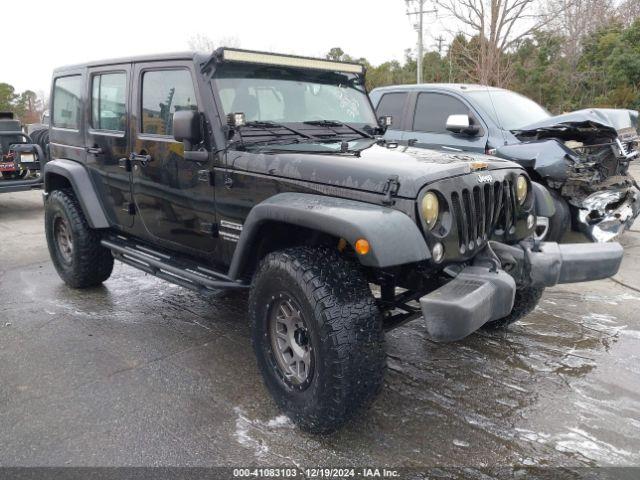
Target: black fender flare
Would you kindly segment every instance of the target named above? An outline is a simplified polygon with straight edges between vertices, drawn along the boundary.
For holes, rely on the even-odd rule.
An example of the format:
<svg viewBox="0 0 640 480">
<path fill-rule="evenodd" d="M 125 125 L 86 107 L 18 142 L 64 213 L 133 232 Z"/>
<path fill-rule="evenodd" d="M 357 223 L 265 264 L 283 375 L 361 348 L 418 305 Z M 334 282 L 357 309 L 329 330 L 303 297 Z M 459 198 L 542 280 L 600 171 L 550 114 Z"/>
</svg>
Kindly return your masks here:
<svg viewBox="0 0 640 480">
<path fill-rule="evenodd" d="M 537 216 L 539 216 L 551 218 L 556 212 L 554 201 L 550 193 L 547 188 L 540 184 L 532 181 L 532 186 L 534 195 L 535 207 L 535 212 Z"/>
<path fill-rule="evenodd" d="M 430 252 L 422 234 L 413 220 L 404 213 L 387 207 L 346 199 L 310 194 L 290 192 L 277 194 L 254 206 L 247 217 L 229 268 L 229 277 L 236 279 L 240 277 L 261 225 L 270 221 L 304 227 L 345 239 L 352 247 L 359 238 L 365 238 L 370 244 L 370 252 L 365 255 L 357 255 L 362 265 L 381 268 L 422 261 L 431 258 Z"/>
<path fill-rule="evenodd" d="M 67 179 L 71 185 L 90 226 L 95 229 L 108 228 L 111 226 L 105 213 L 86 168 L 81 164 L 72 160 L 62 159 L 56 159 L 47 162 L 44 167 L 44 185 L 45 195 L 51 191 L 51 179 L 53 175 L 59 175 Z"/>
</svg>

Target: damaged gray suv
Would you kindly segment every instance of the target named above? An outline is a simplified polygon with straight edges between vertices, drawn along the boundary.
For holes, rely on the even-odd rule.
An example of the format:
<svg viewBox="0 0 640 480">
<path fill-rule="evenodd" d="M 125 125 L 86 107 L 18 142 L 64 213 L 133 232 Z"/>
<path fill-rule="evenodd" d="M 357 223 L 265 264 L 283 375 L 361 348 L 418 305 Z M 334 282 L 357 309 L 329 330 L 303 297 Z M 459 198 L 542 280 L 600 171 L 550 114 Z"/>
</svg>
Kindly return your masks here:
<svg viewBox="0 0 640 480">
<path fill-rule="evenodd" d="M 559 242 L 570 231 L 578 232 L 589 241 L 604 242 L 615 239 L 633 224 L 640 211 L 640 191 L 636 182 L 629 173 L 629 163 L 639 158 L 638 112 L 624 109 L 587 109 L 555 116 L 533 101 L 512 91 L 485 86 L 461 84 L 423 84 L 379 88 L 370 93 L 379 115 L 392 115 L 394 124 L 386 132 L 385 139 L 421 148 L 441 148 L 449 151 L 482 152 L 515 161 L 524 167 L 532 178 L 546 186 L 551 191 L 556 211 L 554 217 L 538 216 L 538 236 Z"/>
<path fill-rule="evenodd" d="M 115 260 L 206 295 L 221 289 L 247 290 L 253 347 L 266 387 L 282 410 L 304 429 L 315 433 L 335 430 L 373 400 L 382 387 L 385 368 L 384 331 L 423 317 L 432 340 L 458 341 L 482 327 L 503 327 L 525 316 L 537 305 L 545 286 L 605 278 L 617 273 L 623 253 L 619 244 L 558 245 L 534 240 L 535 215 L 554 213 L 547 189 L 535 183 L 518 163 L 483 155 L 464 155 L 416 149 L 404 152 L 380 139 L 386 123 L 378 121 L 366 92 L 362 65 L 233 49 L 221 49 L 211 54 L 173 54 L 95 62 L 56 69 L 51 94 L 51 158 L 44 167 L 46 236 L 52 261 L 61 278 L 70 286 L 81 289 L 98 285 L 110 278 Z"/>
</svg>

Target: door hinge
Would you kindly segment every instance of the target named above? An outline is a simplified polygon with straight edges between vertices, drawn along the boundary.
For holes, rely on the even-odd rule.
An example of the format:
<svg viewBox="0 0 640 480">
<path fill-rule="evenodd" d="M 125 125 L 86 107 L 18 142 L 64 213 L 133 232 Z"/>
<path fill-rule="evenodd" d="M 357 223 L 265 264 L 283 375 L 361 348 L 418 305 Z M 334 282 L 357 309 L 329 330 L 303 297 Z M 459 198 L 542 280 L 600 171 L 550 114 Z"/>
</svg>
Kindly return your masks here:
<svg viewBox="0 0 640 480">
<path fill-rule="evenodd" d="M 397 175 L 391 175 L 387 180 L 383 189 L 383 194 L 385 194 L 385 198 L 381 201 L 385 205 L 392 205 L 396 202 L 393 198 L 397 193 L 400 187 L 399 178 Z"/>
</svg>

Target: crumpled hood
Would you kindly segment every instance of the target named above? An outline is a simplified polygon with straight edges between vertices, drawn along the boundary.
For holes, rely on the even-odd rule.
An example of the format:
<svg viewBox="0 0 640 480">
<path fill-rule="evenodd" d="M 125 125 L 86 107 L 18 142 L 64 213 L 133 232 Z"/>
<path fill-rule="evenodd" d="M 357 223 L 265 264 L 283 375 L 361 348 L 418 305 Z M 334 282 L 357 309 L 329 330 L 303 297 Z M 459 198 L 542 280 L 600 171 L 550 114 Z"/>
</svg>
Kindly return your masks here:
<svg viewBox="0 0 640 480">
<path fill-rule="evenodd" d="M 602 129 L 618 135 L 637 135 L 638 121 L 638 112 L 633 110 L 621 109 L 603 109 L 596 108 L 575 111 L 551 117 L 531 124 L 512 131 L 516 136 L 521 134 L 528 135 L 534 134 L 544 131 L 563 131 L 575 129 L 588 128 Z"/>
<path fill-rule="evenodd" d="M 519 165 L 507 160 L 500 159 L 482 154 L 448 152 L 407 147 L 389 148 L 377 145 L 361 151 L 360 156 L 351 155 L 292 153 L 252 153 L 241 151 L 230 151 L 227 162 L 235 169 L 303 181 L 307 181 L 339 187 L 382 193 L 390 176 L 398 176 L 399 188 L 396 195 L 407 198 L 415 198 L 425 184 L 438 180 L 471 172 L 470 163 L 477 161 L 488 163 L 488 170 L 511 168 L 523 169 Z"/>
</svg>

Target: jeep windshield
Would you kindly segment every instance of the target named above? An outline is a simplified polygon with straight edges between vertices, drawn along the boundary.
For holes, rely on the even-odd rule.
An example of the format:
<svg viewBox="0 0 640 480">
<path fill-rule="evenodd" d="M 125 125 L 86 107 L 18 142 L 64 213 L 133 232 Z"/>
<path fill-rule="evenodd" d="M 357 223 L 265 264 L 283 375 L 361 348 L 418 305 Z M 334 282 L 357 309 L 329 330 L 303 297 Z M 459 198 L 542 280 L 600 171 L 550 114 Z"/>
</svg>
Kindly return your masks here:
<svg viewBox="0 0 640 480">
<path fill-rule="evenodd" d="M 367 138 L 375 132 L 377 121 L 364 87 L 362 77 L 355 74 L 297 68 L 234 63 L 230 62 L 218 66 L 212 80 L 214 88 L 220 100 L 224 114 L 244 112 L 246 125 L 241 132 L 244 147 L 270 144 L 271 149 L 282 147 L 288 140 L 299 149 L 304 141 L 303 150 L 340 151 L 340 142 L 347 141 L 350 147 L 354 138 Z M 337 142 L 338 147 L 328 145 Z"/>
<path fill-rule="evenodd" d="M 498 126 L 504 130 L 516 130 L 521 127 L 550 117 L 551 115 L 547 110 L 532 100 L 517 93 L 507 90 L 485 89 L 481 90 L 468 91 L 466 94 L 473 99 L 480 107 Z"/>
</svg>

